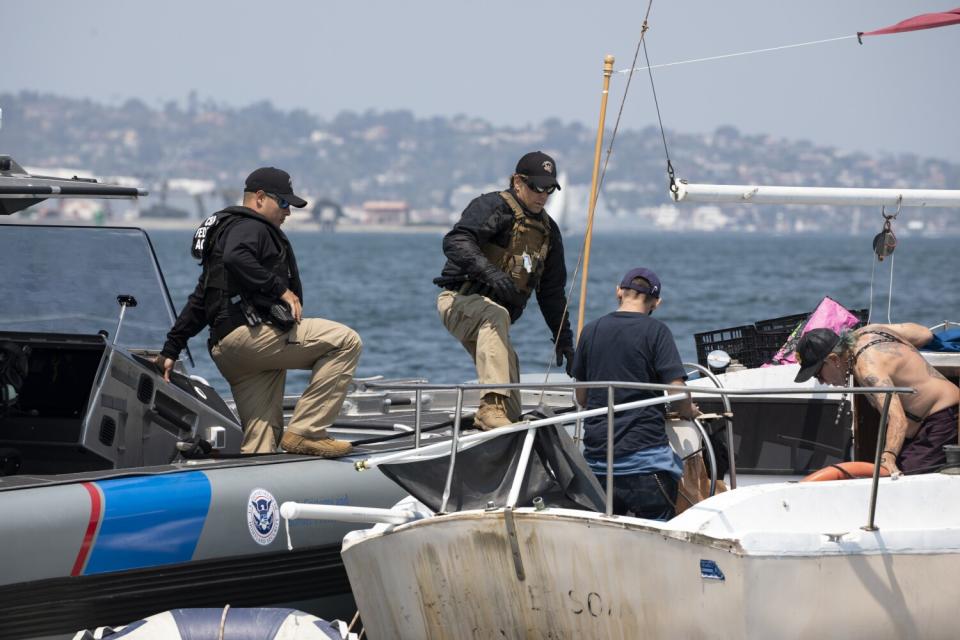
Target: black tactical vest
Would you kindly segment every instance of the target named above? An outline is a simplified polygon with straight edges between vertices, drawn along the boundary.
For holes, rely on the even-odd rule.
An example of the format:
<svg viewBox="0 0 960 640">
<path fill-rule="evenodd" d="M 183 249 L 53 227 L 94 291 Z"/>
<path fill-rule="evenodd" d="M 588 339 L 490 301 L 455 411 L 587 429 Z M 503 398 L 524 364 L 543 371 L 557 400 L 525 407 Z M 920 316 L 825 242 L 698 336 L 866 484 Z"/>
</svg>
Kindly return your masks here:
<svg viewBox="0 0 960 640">
<path fill-rule="evenodd" d="M 216 342 L 238 326 L 249 323 L 239 307 L 241 296 L 256 307 L 268 308 L 275 301 L 268 299 L 259 292 L 244 291 L 224 265 L 222 235 L 242 218 L 258 221 L 266 226 L 279 251 L 278 255 L 270 257 L 261 262 L 262 266 L 288 283 L 292 290 L 295 269 L 292 265 L 292 252 L 287 241 L 269 221 L 244 207 L 230 207 L 208 217 L 195 232 L 192 242 L 191 253 L 203 266 L 202 281 L 204 285 L 204 304 L 207 321 L 211 329 L 211 337 Z M 301 292 L 295 291 L 300 298 Z"/>
<path fill-rule="evenodd" d="M 505 248 L 491 242 L 481 247 L 482 252 L 490 262 L 511 276 L 517 289 L 528 296 L 536 289 L 544 269 L 550 244 L 550 219 L 545 210 L 541 214 L 542 220 L 526 215 L 517 200 L 507 190 L 498 194 L 510 207 L 514 215 L 514 220 L 509 244 Z"/>
</svg>

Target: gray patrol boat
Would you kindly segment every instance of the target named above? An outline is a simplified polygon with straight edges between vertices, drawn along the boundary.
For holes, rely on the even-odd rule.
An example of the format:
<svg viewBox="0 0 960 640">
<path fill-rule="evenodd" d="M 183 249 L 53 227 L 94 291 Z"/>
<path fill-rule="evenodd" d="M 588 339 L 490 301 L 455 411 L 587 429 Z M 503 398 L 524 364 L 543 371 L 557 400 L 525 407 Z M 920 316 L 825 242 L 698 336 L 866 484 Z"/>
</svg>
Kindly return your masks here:
<svg viewBox="0 0 960 640">
<path fill-rule="evenodd" d="M 0 512 L 0 568 L 0 638 L 69 637 L 80 628 L 121 624 L 164 610 L 192 607 L 290 606 L 328 618 L 351 616 L 355 609 L 340 554 L 340 543 L 350 524 L 334 522 L 294 523 L 284 531 L 277 506 L 285 501 L 378 507 L 393 505 L 406 493 L 380 473 L 357 473 L 353 463 L 372 454 L 414 446 L 411 429 L 401 426 L 417 417 L 424 431 L 416 440 L 448 438 L 449 411 L 431 410 L 432 395 L 370 390 L 355 382 L 332 434 L 355 442 L 355 454 L 334 461 L 289 454 L 241 455 L 242 428 L 232 407 L 208 384 L 181 367 L 166 384 L 152 360 L 176 314 L 149 236 L 141 229 L 0 223 L 3 303 L 0 307 Z M 65 179 L 31 175 L 8 156 L 0 156 L 0 214 L 8 215 L 49 198 L 136 198 L 147 194 L 142 190 L 79 178 Z M 297 398 L 286 399 L 286 418 Z"/>
</svg>

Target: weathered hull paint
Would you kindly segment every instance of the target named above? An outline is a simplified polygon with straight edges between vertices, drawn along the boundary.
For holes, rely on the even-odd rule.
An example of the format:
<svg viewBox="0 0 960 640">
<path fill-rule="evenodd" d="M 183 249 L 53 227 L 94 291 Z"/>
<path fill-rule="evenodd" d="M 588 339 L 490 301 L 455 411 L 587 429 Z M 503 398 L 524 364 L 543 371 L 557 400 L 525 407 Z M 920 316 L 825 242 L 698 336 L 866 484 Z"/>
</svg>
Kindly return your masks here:
<svg viewBox="0 0 960 640">
<path fill-rule="evenodd" d="M 783 492 L 753 486 L 701 504 L 700 512 L 664 524 L 564 510 L 519 510 L 514 514 L 525 579 L 517 578 L 502 510 L 465 512 L 349 535 L 341 552 L 368 634 L 373 638 L 450 638 L 452 629 L 464 638 L 811 638 L 836 637 L 905 638 L 956 638 L 957 628 L 954 612 L 960 597 L 960 518 L 952 503 L 939 505 L 935 532 L 917 530 L 917 509 L 898 520 L 894 509 L 912 493 L 881 488 L 880 532 L 861 531 L 870 481 L 854 481 L 835 494 L 843 503 L 853 499 L 850 507 L 823 505 L 832 488 L 782 484 Z M 941 499 L 958 493 L 960 478 L 934 478 L 946 487 Z M 739 535 L 717 535 L 725 514 Z M 830 542 L 827 533 L 847 533 L 843 542 Z M 818 502 L 826 514 L 817 527 Z M 810 519 L 809 526 L 792 527 L 793 523 Z M 915 488 L 930 491 L 930 483 Z"/>
</svg>

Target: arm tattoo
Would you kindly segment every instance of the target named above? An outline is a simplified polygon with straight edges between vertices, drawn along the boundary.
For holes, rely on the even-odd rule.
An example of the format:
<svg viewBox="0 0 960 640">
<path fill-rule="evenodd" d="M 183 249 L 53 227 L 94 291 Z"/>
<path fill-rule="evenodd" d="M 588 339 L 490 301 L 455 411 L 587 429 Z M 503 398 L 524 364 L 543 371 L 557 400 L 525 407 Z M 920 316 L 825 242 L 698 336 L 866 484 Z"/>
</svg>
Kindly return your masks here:
<svg viewBox="0 0 960 640">
<path fill-rule="evenodd" d="M 904 357 L 903 348 L 908 347 L 913 348 L 909 345 L 905 345 L 900 343 L 889 343 L 885 342 L 883 343 L 879 343 L 871 347 L 876 353 L 880 353 L 887 356 L 900 357 Z"/>
<path fill-rule="evenodd" d="M 862 386 L 871 387 L 892 386 L 892 382 L 888 378 L 882 379 L 878 375 L 869 374 L 864 376 Z M 885 394 L 880 393 L 867 396 L 867 398 L 870 403 L 878 412 L 882 412 L 885 399 Z"/>
</svg>

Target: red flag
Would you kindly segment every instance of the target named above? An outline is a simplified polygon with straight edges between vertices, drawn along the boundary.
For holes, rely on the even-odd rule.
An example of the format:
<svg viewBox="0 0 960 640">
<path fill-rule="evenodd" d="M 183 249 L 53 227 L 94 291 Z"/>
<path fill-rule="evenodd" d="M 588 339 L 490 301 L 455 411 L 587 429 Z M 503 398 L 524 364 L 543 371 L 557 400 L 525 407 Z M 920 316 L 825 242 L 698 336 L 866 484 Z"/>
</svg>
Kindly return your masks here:
<svg viewBox="0 0 960 640">
<path fill-rule="evenodd" d="M 923 14 L 910 18 L 888 27 L 868 32 L 857 32 L 858 40 L 863 36 L 868 36 L 890 34 L 934 28 L 960 23 L 960 7 L 949 11 L 933 13 Z"/>
</svg>

